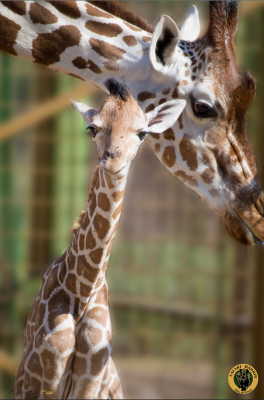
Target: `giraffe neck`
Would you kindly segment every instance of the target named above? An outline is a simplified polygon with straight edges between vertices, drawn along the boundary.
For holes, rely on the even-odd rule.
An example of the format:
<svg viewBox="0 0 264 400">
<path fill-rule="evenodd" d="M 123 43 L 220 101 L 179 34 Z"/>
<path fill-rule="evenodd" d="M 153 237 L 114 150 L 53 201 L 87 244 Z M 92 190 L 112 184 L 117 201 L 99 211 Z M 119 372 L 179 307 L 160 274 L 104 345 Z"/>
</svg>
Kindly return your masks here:
<svg viewBox="0 0 264 400">
<path fill-rule="evenodd" d="M 118 180 L 111 177 L 98 166 L 95 172 L 96 182 L 90 197 L 90 201 L 86 211 L 83 215 L 80 227 L 77 232 L 70 247 L 67 251 L 64 261 L 60 266 L 59 276 L 62 284 L 66 292 L 72 297 L 78 298 L 81 303 L 80 310 L 85 308 L 85 306 L 89 301 L 101 288 L 105 282 L 105 273 L 112 245 L 120 217 L 126 183 L 126 176 Z"/>
<path fill-rule="evenodd" d="M 143 80 L 148 71 L 147 54 L 151 38 L 150 34 L 88 3 L 81 1 L 54 1 L 50 2 L 20 1 L 0 2 L 0 50 L 32 62 L 40 64 L 57 71 L 76 77 L 99 87 L 105 91 L 103 83 L 106 79 L 116 74 L 125 78 L 129 76 L 132 81 Z"/>
</svg>

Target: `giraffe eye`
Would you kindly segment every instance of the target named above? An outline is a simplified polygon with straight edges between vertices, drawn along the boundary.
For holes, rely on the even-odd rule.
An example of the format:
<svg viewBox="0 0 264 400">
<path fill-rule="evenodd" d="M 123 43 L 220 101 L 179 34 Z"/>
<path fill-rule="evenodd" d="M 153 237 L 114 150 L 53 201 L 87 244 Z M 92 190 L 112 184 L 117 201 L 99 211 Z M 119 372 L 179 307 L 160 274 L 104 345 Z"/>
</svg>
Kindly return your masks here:
<svg viewBox="0 0 264 400">
<path fill-rule="evenodd" d="M 142 142 L 146 136 L 147 136 L 148 132 L 144 131 L 140 131 L 137 135 Z"/>
<path fill-rule="evenodd" d="M 217 113 L 216 111 L 208 102 L 199 100 L 201 101 L 193 101 L 192 103 L 192 107 L 194 115 L 199 118 L 213 118 L 217 117 Z"/>
<path fill-rule="evenodd" d="M 92 126 L 89 126 L 85 129 L 88 129 L 91 134 L 94 139 L 95 137 L 98 132 L 98 130 Z"/>
</svg>

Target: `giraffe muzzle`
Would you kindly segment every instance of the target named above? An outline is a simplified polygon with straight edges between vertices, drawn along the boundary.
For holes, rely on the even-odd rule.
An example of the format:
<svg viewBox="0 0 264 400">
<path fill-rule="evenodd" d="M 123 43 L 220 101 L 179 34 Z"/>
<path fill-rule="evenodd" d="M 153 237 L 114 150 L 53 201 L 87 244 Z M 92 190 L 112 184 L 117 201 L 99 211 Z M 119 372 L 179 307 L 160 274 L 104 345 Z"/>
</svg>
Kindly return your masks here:
<svg viewBox="0 0 264 400">
<path fill-rule="evenodd" d="M 105 151 L 102 157 L 102 160 L 104 160 L 108 159 L 113 160 L 121 156 L 122 154 L 122 152 L 118 149 L 109 149 Z"/>
</svg>

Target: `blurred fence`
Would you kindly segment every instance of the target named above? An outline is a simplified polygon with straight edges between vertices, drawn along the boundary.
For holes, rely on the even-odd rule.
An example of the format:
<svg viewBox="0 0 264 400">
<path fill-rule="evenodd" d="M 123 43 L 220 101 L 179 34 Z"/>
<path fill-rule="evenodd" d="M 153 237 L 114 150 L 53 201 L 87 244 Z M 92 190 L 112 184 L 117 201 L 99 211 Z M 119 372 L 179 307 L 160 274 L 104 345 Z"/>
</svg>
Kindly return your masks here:
<svg viewBox="0 0 264 400">
<path fill-rule="evenodd" d="M 110 259 L 107 274 L 109 286 L 110 308 L 113 322 L 114 358 L 121 376 L 126 398 L 236 398 L 235 394 L 228 388 L 227 378 L 229 370 L 241 361 L 255 366 L 262 353 L 256 351 L 257 320 L 254 310 L 259 283 L 255 274 L 263 260 L 263 254 L 237 245 L 227 236 L 218 217 L 192 192 L 167 172 L 147 146 L 143 146 L 131 168 L 121 221 Z M 51 262 L 65 251 L 71 240 L 70 228 L 81 210 L 85 206 L 90 176 L 97 159 L 94 148 L 85 134 L 84 124 L 74 110 L 61 108 L 57 114 L 35 125 L 17 132 L 16 136 L 0 142 L 0 349 L 17 361 L 21 354 L 23 329 L 40 284 L 41 277 Z M 0 53 L 0 124 L 5 123 L 58 95 L 61 100 L 55 104 L 65 101 L 64 91 L 78 90 L 79 84 L 74 78 L 60 76 L 48 70 Z M 260 9 L 240 19 L 237 41 L 240 63 L 258 79 L 257 98 L 251 109 L 248 124 L 249 138 L 256 152 L 260 175 L 263 184 L 264 166 L 261 162 L 262 136 L 262 102 L 264 95 L 263 66 L 264 11 Z M 176 2 L 142 2 L 133 4 L 133 8 L 142 7 L 142 13 L 150 14 L 150 22 L 155 22 L 159 14 L 166 12 L 177 20 L 177 12 L 182 13 L 190 4 Z M 7 367 L 6 355 L 0 352 L 0 398 L 12 398 L 14 377 L 11 372 L 15 367 L 12 363 Z M 97 99 L 86 97 L 85 101 L 99 102 L 103 98 L 99 93 Z M 206 14 L 206 3 L 200 3 L 202 8 Z M 86 93 L 79 93 L 78 101 Z"/>
</svg>

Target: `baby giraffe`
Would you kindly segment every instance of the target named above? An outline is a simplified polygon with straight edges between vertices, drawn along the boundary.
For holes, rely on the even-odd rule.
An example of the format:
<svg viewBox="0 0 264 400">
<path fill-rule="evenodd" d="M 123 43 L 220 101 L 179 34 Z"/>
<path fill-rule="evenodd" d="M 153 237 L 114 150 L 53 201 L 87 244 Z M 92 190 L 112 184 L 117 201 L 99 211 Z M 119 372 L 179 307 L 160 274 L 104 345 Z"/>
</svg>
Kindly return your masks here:
<svg viewBox="0 0 264 400">
<path fill-rule="evenodd" d="M 143 113 L 127 87 L 110 78 L 105 84 L 110 94 L 99 111 L 79 103 L 74 103 L 87 125 L 93 139 L 96 143 L 100 161 L 93 175 L 87 209 L 82 212 L 74 229 L 75 236 L 68 250 L 52 264 L 42 279 L 42 285 L 28 319 L 24 335 L 23 354 L 16 378 L 16 398 L 58 398 L 62 399 L 115 398 L 122 398 L 122 390 L 116 369 L 111 357 L 112 345 L 111 323 L 108 306 L 108 291 L 105 274 L 112 245 L 120 217 L 129 167 L 145 137 L 150 132 L 162 132 L 173 125 L 185 106 L 185 100 L 174 100 L 163 104 L 147 114 Z"/>
</svg>

